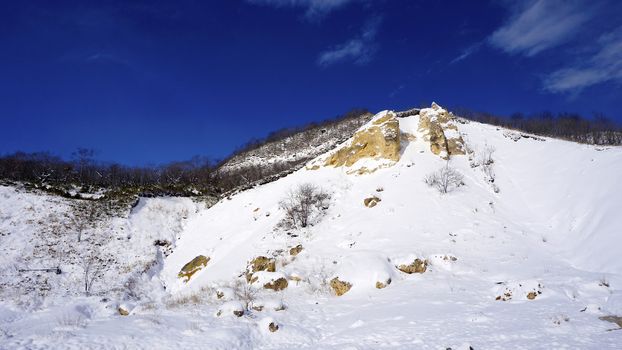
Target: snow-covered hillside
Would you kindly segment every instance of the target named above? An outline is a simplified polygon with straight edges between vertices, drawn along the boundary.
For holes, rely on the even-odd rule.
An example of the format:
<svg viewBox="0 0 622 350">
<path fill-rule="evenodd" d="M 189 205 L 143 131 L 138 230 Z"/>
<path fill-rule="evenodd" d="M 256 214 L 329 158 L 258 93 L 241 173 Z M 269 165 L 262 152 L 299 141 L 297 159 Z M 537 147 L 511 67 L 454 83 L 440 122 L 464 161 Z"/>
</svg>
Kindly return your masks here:
<svg viewBox="0 0 622 350">
<path fill-rule="evenodd" d="M 550 348 L 618 349 L 622 341 L 621 325 L 614 322 L 622 313 L 621 204 L 622 148 L 596 147 L 529 135 L 454 118 L 437 105 L 401 119 L 388 111 L 380 112 L 347 141 L 309 162 L 307 166 L 281 179 L 223 199 L 209 209 L 185 199 L 146 199 L 125 218 L 116 218 L 113 227 L 123 228 L 129 237 L 106 248 L 129 265 L 136 259 L 156 261 L 137 282 L 140 293 L 117 293 L 110 296 L 86 297 L 51 292 L 47 300 L 26 309 L 4 292 L 0 310 L 0 348 L 130 348 L 283 349 L 304 347 L 322 349 L 467 349 Z M 39 226 L 29 223 L 52 210 L 64 211 L 53 198 L 2 188 L 2 238 L 4 282 L 29 248 Z M 317 209 L 316 218 L 306 227 L 283 225 L 286 214 L 281 203 L 302 184 L 311 184 L 331 197 Z M 464 176 L 455 190 L 443 195 L 423 181 L 433 172 L 449 165 Z M 154 245 L 154 240 L 170 242 L 169 247 Z M 112 277 L 105 277 L 106 283 L 116 283 Z M 15 287 L 3 283 L 3 291 Z"/>
</svg>

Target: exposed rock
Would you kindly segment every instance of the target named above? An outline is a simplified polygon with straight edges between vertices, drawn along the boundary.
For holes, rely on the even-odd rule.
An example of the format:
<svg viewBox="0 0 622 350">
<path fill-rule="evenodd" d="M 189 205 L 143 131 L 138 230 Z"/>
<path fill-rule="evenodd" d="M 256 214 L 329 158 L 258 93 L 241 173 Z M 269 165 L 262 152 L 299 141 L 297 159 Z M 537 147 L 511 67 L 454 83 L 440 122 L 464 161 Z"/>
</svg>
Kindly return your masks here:
<svg viewBox="0 0 622 350">
<path fill-rule="evenodd" d="M 263 287 L 267 289 L 271 289 L 275 291 L 279 291 L 284 289 L 288 287 L 288 284 L 287 279 L 281 277 L 273 281 L 266 283 L 265 283 Z"/>
<path fill-rule="evenodd" d="M 178 277 L 184 279 L 184 282 L 188 282 L 193 275 L 207 265 L 210 259 L 211 258 L 201 255 L 199 255 L 189 262 L 183 266 L 181 270 L 178 274 Z"/>
<path fill-rule="evenodd" d="M 274 258 L 270 258 L 263 256 L 258 256 L 250 262 L 251 272 L 266 271 L 271 272 L 275 272 L 276 270 L 276 261 Z"/>
<path fill-rule="evenodd" d="M 615 324 L 622 328 L 622 317 L 618 316 L 608 315 L 610 316 L 603 316 L 599 317 L 600 320 L 610 322 Z"/>
<path fill-rule="evenodd" d="M 376 288 L 378 289 L 382 289 L 386 287 L 390 284 L 391 284 L 392 280 L 390 279 L 388 279 L 388 280 L 384 282 L 379 282 L 381 281 L 376 282 Z"/>
<path fill-rule="evenodd" d="M 340 296 L 346 293 L 351 289 L 352 285 L 353 284 L 343 281 L 339 280 L 337 276 L 330 281 L 330 285 L 331 287 L 334 291 L 337 296 Z"/>
<path fill-rule="evenodd" d="M 404 132 L 402 132 L 401 137 L 404 140 L 408 140 L 406 141 L 413 142 L 417 140 L 415 139 L 417 139 L 415 135 L 410 133 Z"/>
<path fill-rule="evenodd" d="M 528 300 L 533 300 L 537 298 L 542 292 L 543 288 L 542 284 L 534 280 L 526 280 L 524 281 L 498 282 L 497 284 L 500 285 L 499 289 L 497 290 L 495 300 L 502 301 L 508 301 L 512 300 L 516 296 L 522 296 Z"/>
<path fill-rule="evenodd" d="M 129 315 L 129 311 L 125 309 L 122 307 L 118 307 L 118 313 L 122 316 L 127 316 Z"/>
<path fill-rule="evenodd" d="M 375 196 L 367 198 L 364 199 L 364 205 L 369 208 L 376 206 L 381 200 L 381 199 Z"/>
<path fill-rule="evenodd" d="M 289 253 L 291 256 L 295 256 L 299 254 L 303 249 L 303 246 L 299 244 L 299 245 L 296 246 L 291 248 L 289 251 Z"/>
<path fill-rule="evenodd" d="M 230 301 L 223 304 L 222 304 L 219 310 L 217 311 L 216 316 L 231 315 L 233 315 L 237 317 L 242 317 L 245 313 L 245 308 L 240 301 Z"/>
<path fill-rule="evenodd" d="M 408 274 L 417 273 L 423 273 L 427 270 L 428 262 L 426 258 L 426 260 L 422 260 L 417 258 L 411 264 L 407 265 L 403 264 L 398 266 L 398 269 L 403 272 Z"/>
<path fill-rule="evenodd" d="M 273 322 L 271 322 L 268 326 L 269 331 L 272 332 L 276 332 L 279 328 L 279 326 Z"/>
<path fill-rule="evenodd" d="M 397 162 L 400 157 L 400 137 L 399 122 L 392 111 L 387 113 L 370 122 L 355 133 L 350 141 L 335 152 L 325 161 L 324 165 L 336 167 L 342 166 L 351 167 L 357 162 L 362 159 L 367 159 L 386 160 L 392 162 Z M 378 168 L 366 168 L 361 172 L 362 168 L 348 172 L 352 173 L 356 172 L 360 174 L 374 171 Z M 310 169 L 315 167 L 313 164 Z"/>
<path fill-rule="evenodd" d="M 430 143 L 430 149 L 435 155 L 439 155 L 444 159 L 448 159 L 454 155 L 462 155 L 466 154 L 464 147 L 464 141 L 460 135 L 457 128 L 454 115 L 436 104 L 437 103 L 433 103 L 431 108 L 422 109 L 420 113 L 419 131 L 424 134 L 424 139 Z"/>
</svg>

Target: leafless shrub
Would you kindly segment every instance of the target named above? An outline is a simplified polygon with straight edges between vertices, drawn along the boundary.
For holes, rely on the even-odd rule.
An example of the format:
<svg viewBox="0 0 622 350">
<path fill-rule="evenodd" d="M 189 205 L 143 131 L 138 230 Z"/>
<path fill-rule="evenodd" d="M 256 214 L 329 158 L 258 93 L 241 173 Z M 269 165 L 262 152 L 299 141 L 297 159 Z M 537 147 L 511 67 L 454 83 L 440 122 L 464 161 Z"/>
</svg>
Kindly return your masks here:
<svg viewBox="0 0 622 350">
<path fill-rule="evenodd" d="M 187 294 L 174 297 L 166 300 L 165 304 L 167 308 L 172 309 L 178 308 L 190 305 L 199 305 L 204 303 L 204 299 L 202 293 L 193 293 L 191 294 Z"/>
<path fill-rule="evenodd" d="M 478 163 L 482 165 L 492 165 L 494 162 L 493 155 L 496 150 L 494 147 L 495 146 L 487 145 L 483 149 L 478 152 Z"/>
<path fill-rule="evenodd" d="M 85 254 L 82 258 L 83 278 L 84 288 L 84 292 L 86 296 L 90 296 L 92 294 L 93 286 L 102 276 L 103 274 L 104 261 L 94 252 L 90 252 L 89 254 Z"/>
<path fill-rule="evenodd" d="M 331 275 L 323 264 L 318 267 L 314 269 L 314 271 L 305 278 L 304 281 L 308 286 L 308 290 L 310 294 L 321 295 L 327 295 L 331 293 L 330 280 Z"/>
<path fill-rule="evenodd" d="M 64 327 L 71 327 L 84 328 L 87 326 L 87 322 L 85 318 L 82 314 L 76 313 L 65 313 L 57 318 L 57 325 Z"/>
<path fill-rule="evenodd" d="M 315 223 L 321 216 L 324 210 L 328 209 L 329 203 L 330 195 L 317 186 L 309 183 L 305 183 L 292 190 L 290 190 L 284 199 L 279 202 L 279 207 L 285 211 L 285 217 L 282 223 L 284 226 L 293 228 L 300 227 L 304 228 Z"/>
<path fill-rule="evenodd" d="M 251 286 L 243 280 L 237 279 L 239 280 L 234 281 L 231 287 L 233 290 L 235 297 L 241 302 L 242 302 L 246 310 L 250 310 L 257 297 L 257 291 Z"/>
<path fill-rule="evenodd" d="M 450 167 L 448 163 L 446 166 L 434 172 L 427 175 L 424 179 L 425 183 L 439 191 L 439 193 L 444 194 L 448 193 L 463 185 L 463 175 L 455 169 Z"/>
</svg>

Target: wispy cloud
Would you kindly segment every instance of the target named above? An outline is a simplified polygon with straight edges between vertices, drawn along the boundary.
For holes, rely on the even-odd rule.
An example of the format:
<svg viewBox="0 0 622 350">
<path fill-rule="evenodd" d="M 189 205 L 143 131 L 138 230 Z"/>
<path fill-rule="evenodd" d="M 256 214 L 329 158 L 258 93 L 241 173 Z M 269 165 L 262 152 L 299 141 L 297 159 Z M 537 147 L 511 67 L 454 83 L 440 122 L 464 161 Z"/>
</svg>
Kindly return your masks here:
<svg viewBox="0 0 622 350">
<path fill-rule="evenodd" d="M 511 54 L 522 54 L 526 56 L 533 56 L 545 50 L 562 44 L 570 40 L 581 27 L 580 26 L 593 17 L 595 13 L 591 10 L 588 2 L 577 0 L 530 0 L 512 8 L 512 14 L 509 21 L 490 36 L 488 41 L 491 45 Z"/>
<path fill-rule="evenodd" d="M 265 5 L 277 7 L 296 7 L 305 9 L 305 16 L 309 19 L 318 19 L 323 17 L 329 13 L 357 0 L 246 0 L 250 3 L 261 5 Z"/>
<path fill-rule="evenodd" d="M 597 48 L 591 56 L 583 57 L 574 65 L 556 71 L 547 76 L 544 82 L 544 88 L 548 91 L 556 93 L 563 92 L 577 92 L 584 88 L 597 84 L 609 81 L 615 81 L 622 82 L 622 26 L 615 30 L 600 37 L 596 45 Z"/>
<path fill-rule="evenodd" d="M 97 52 L 86 57 L 84 61 L 91 63 L 114 64 L 126 66 L 130 65 L 129 61 L 115 54 L 108 53 L 104 52 Z"/>
<path fill-rule="evenodd" d="M 326 67 L 341 62 L 350 61 L 362 65 L 369 63 L 372 59 L 376 49 L 375 39 L 380 25 L 382 21 L 382 17 L 374 17 L 365 24 L 361 33 L 357 36 L 343 43 L 321 53 L 316 61 L 319 66 Z"/>
<path fill-rule="evenodd" d="M 468 47 L 458 56 L 451 61 L 450 64 L 454 64 L 463 60 L 475 53 L 479 50 L 482 44 L 483 43 L 479 42 L 477 43 L 472 45 Z"/>
</svg>

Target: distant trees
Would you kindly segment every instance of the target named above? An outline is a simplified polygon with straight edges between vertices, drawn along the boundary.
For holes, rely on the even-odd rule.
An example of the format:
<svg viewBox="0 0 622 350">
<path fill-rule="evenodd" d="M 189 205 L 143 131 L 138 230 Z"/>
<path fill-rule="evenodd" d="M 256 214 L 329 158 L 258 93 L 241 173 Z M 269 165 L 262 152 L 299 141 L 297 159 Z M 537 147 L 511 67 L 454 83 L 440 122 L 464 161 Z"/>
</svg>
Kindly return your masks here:
<svg viewBox="0 0 622 350">
<path fill-rule="evenodd" d="M 622 127 L 605 116 L 601 114 L 596 114 L 592 119 L 585 118 L 580 115 L 573 113 L 561 113 L 554 115 L 548 111 L 526 116 L 521 113 L 515 113 L 507 117 L 495 115 L 483 112 L 475 112 L 471 110 L 462 108 L 458 108 L 455 113 L 464 118 L 502 127 L 518 130 L 528 133 L 564 139 L 587 144 L 606 145 L 622 145 Z"/>
<path fill-rule="evenodd" d="M 125 190 L 129 189 L 154 195 L 189 195 L 190 188 L 200 192 L 212 192 L 214 186 L 213 175 L 214 167 L 210 161 L 201 157 L 196 157 L 188 161 L 175 162 L 160 166 L 146 167 L 131 167 L 118 164 L 108 164 L 98 163 L 93 159 L 94 151 L 80 147 L 73 155 L 72 161 L 66 161 L 58 157 L 45 152 L 37 153 L 29 153 L 18 152 L 0 158 L 0 180 L 19 181 L 34 184 L 43 188 L 51 187 L 56 189 L 74 185 L 80 186 L 88 192 L 90 187 L 114 190 Z"/>
</svg>

